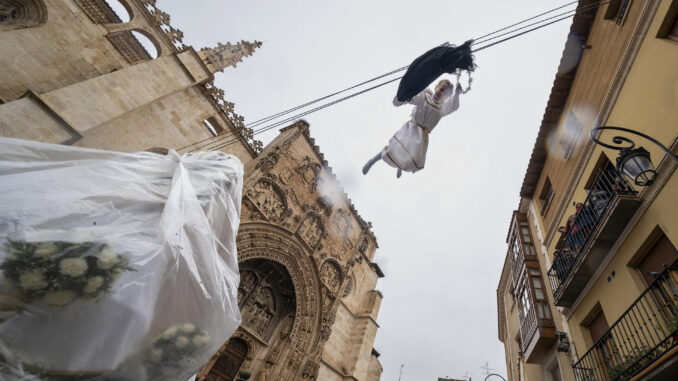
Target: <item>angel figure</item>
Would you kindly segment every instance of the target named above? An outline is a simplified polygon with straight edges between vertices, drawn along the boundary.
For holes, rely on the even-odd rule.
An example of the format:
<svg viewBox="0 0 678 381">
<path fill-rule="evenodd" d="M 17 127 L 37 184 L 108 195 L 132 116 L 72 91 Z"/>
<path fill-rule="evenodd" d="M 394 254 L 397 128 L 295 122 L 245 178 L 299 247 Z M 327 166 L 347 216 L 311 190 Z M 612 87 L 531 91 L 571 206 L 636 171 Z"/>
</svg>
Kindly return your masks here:
<svg viewBox="0 0 678 381">
<path fill-rule="evenodd" d="M 424 168 L 430 133 L 436 126 L 442 117 L 450 114 L 459 108 L 459 97 L 462 92 L 461 85 L 457 83 L 455 90 L 449 80 L 440 80 L 433 91 L 427 88 L 408 101 L 402 102 L 396 97 L 393 101 L 394 106 L 400 106 L 407 103 L 414 105 L 410 120 L 405 123 L 391 138 L 388 145 L 366 163 L 361 170 L 365 175 L 377 161 L 382 160 L 390 166 L 397 168 L 397 178 L 401 177 L 403 171 L 414 173 Z"/>
</svg>

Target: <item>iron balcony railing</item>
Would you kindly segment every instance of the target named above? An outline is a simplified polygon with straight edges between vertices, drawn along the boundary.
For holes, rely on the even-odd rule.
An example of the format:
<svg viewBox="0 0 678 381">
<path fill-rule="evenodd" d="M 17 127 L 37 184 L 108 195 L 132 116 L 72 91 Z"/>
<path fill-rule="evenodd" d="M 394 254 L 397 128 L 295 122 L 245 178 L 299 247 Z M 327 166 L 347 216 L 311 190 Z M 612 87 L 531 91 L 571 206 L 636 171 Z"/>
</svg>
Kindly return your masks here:
<svg viewBox="0 0 678 381">
<path fill-rule="evenodd" d="M 557 297 L 563 285 L 583 253 L 589 239 L 600 225 L 606 213 L 610 208 L 616 196 L 621 195 L 628 195 L 638 193 L 633 190 L 619 173 L 612 166 L 600 171 L 595 179 L 581 208 L 576 213 L 573 221 L 567 225 L 568 229 L 565 233 L 563 243 L 555 254 L 553 264 L 547 273 L 553 294 Z"/>
<path fill-rule="evenodd" d="M 637 374 L 678 345 L 678 267 L 666 268 L 622 315 L 602 337 L 587 351 L 573 367 L 577 381 L 606 381 L 627 380 Z"/>
</svg>

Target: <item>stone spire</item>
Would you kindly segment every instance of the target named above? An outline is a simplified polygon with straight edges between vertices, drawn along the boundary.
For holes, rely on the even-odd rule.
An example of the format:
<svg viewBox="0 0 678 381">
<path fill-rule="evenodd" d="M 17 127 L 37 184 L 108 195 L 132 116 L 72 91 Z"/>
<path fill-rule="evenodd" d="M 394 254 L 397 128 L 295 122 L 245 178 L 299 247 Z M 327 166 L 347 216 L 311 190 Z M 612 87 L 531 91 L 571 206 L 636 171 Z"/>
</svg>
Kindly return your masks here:
<svg viewBox="0 0 678 381">
<path fill-rule="evenodd" d="M 199 51 L 199 55 L 203 61 L 208 67 L 213 74 L 218 71 L 222 72 L 227 67 L 231 66 L 236 67 L 237 63 L 242 62 L 243 57 L 251 56 L 256 48 L 260 48 L 263 42 L 255 41 L 254 43 L 248 42 L 244 40 L 234 45 L 229 42 L 228 44 L 218 43 L 218 46 L 214 48 L 204 48 Z"/>
</svg>

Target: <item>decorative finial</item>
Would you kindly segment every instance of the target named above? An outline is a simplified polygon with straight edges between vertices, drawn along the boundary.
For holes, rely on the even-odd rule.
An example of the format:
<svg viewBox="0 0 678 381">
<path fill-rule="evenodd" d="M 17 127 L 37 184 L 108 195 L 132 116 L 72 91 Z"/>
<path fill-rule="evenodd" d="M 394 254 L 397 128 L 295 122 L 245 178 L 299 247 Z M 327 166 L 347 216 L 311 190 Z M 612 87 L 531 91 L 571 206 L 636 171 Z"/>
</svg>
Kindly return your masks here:
<svg viewBox="0 0 678 381">
<path fill-rule="evenodd" d="M 236 67 L 237 63 L 242 62 L 242 59 L 252 55 L 255 49 L 261 47 L 262 43 L 261 41 L 249 42 L 244 40 L 234 45 L 230 43 L 224 44 L 219 42 L 216 48 L 204 48 L 200 50 L 199 54 L 204 63 L 206 64 L 212 73 L 221 72 L 226 68 L 230 66 Z"/>
</svg>

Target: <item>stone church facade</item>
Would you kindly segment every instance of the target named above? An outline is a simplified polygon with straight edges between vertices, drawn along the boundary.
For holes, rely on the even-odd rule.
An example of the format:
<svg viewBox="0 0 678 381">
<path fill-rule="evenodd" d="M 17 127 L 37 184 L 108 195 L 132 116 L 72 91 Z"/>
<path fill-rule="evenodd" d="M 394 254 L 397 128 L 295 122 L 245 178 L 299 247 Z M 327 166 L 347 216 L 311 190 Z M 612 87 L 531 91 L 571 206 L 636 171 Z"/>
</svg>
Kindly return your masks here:
<svg viewBox="0 0 678 381">
<path fill-rule="evenodd" d="M 128 152 L 144 150 L 162 152 L 170 147 L 182 153 L 214 148 L 238 156 L 245 165 L 242 213 L 238 241 L 241 282 L 238 293 L 244 323 L 203 368 L 199 376 L 211 380 L 237 380 L 239 375 L 251 374 L 250 380 L 379 380 L 382 369 L 373 346 L 378 326 L 376 320 L 382 296 L 374 287 L 383 273 L 372 260 L 377 246 L 370 224 L 361 219 L 310 136 L 309 125 L 302 121 L 285 128 L 275 140 L 263 148 L 219 88 L 214 85 L 214 74 L 237 64 L 261 46 L 261 42 L 225 44 L 199 50 L 181 43 L 183 33 L 169 25 L 169 16 L 157 8 L 155 0 L 0 0 L 0 136 Z M 119 3 L 128 15 L 117 14 L 109 3 Z"/>
</svg>

